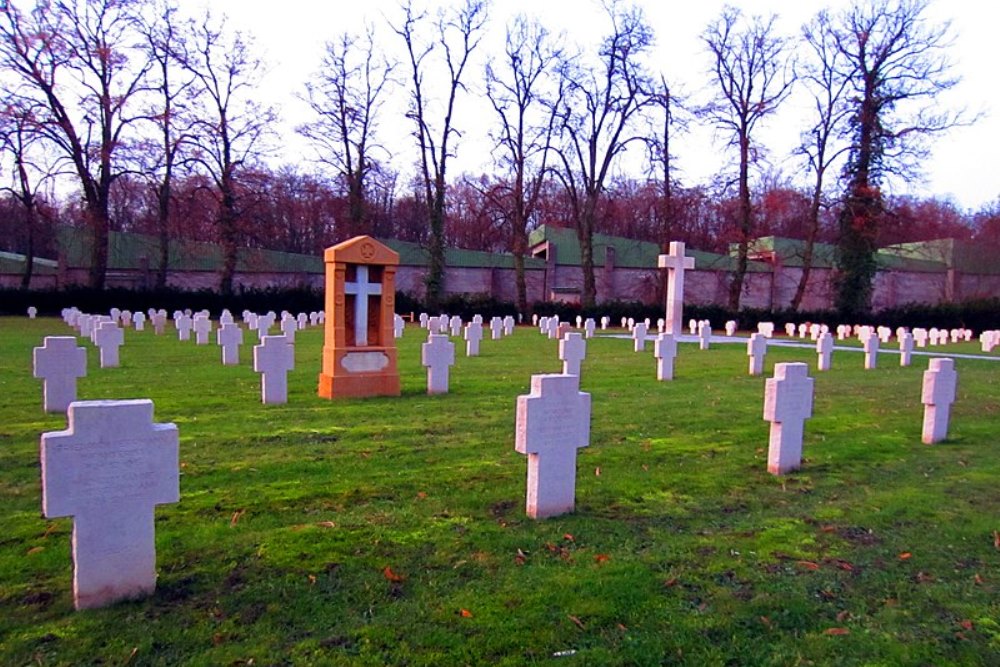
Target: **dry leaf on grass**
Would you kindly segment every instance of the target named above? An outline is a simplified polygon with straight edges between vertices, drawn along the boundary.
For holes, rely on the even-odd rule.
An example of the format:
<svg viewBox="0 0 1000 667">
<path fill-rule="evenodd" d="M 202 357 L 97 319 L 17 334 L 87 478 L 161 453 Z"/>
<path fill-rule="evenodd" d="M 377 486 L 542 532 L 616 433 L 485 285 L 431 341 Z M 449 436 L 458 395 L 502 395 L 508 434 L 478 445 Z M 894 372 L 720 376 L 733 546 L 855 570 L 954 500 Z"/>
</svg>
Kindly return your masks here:
<svg viewBox="0 0 1000 667">
<path fill-rule="evenodd" d="M 850 633 L 849 629 L 842 627 L 835 627 L 826 629 L 824 632 L 825 635 L 836 636 L 848 635 Z"/>
<path fill-rule="evenodd" d="M 388 581 L 395 582 L 401 582 L 405 580 L 405 576 L 397 574 L 392 571 L 390 566 L 386 566 L 383 571 L 384 576 Z"/>
</svg>

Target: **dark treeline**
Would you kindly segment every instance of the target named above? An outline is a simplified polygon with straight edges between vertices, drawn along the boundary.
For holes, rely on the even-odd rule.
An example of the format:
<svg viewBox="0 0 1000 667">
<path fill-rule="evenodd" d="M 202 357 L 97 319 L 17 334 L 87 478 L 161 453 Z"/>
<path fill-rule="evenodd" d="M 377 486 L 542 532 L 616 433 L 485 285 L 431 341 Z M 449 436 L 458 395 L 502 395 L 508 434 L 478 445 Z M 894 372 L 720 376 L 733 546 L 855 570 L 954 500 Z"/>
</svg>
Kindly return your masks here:
<svg viewBox="0 0 1000 667">
<path fill-rule="evenodd" d="M 888 184 L 918 176 L 932 138 L 969 120 L 941 103 L 940 94 L 957 84 L 948 55 L 949 27 L 926 19 L 927 0 L 857 0 L 837 12 L 821 11 L 795 34 L 779 34 L 775 16 L 747 16 L 727 5 L 700 36 L 708 64 L 703 92 L 682 94 L 648 61 L 656 36 L 640 6 L 624 0 L 602 0 L 605 35 L 593 44 L 576 44 L 522 15 L 499 28 L 490 22 L 490 0 L 464 0 L 433 14 L 406 0 L 380 24 L 333 36 L 300 94 L 313 115 L 296 129 L 316 151 L 292 166 L 274 167 L 276 110 L 261 101 L 260 86 L 265 68 L 250 37 L 229 28 L 224 16 L 183 17 L 173 0 L 24 0 L 0 4 L 0 86 L 7 100 L 0 109 L 0 151 L 5 184 L 0 202 L 0 248 L 27 254 L 26 285 L 34 257 L 55 257 L 54 229 L 59 223 L 86 227 L 93 240 L 89 286 L 103 288 L 110 231 L 141 232 L 159 237 L 162 257 L 156 285 L 166 284 L 166 241 L 179 238 L 216 242 L 224 249 L 219 291 L 231 293 L 237 247 L 258 247 L 312 254 L 359 233 L 418 242 L 430 251 L 426 298 L 432 307 L 444 296 L 444 247 L 514 253 L 519 307 L 525 308 L 523 262 L 530 230 L 542 224 L 573 228 L 581 245 L 584 306 L 594 306 L 594 234 L 606 233 L 655 242 L 684 241 L 694 248 L 736 255 L 728 308 L 739 310 L 750 239 L 773 234 L 805 240 L 803 288 L 816 242 L 836 244 L 838 308 L 845 313 L 867 309 L 874 273 L 874 250 L 886 244 L 952 237 L 1000 245 L 1000 200 L 980 211 L 962 211 L 946 200 L 891 196 Z M 730 166 L 705 185 L 685 182 L 675 139 L 696 124 L 715 129 Z M 758 132 L 793 95 L 815 112 L 801 121 L 801 144 L 781 161 L 795 177 L 776 173 Z M 481 176 L 448 171 L 472 109 L 470 92 L 480 99 L 479 113 L 489 115 L 493 168 Z M 379 129 L 391 123 L 411 127 L 412 146 L 387 146 Z M 484 53 L 480 45 L 487 30 L 505 29 L 503 52 Z M 389 108 L 388 98 L 407 100 L 407 109 Z"/>
</svg>

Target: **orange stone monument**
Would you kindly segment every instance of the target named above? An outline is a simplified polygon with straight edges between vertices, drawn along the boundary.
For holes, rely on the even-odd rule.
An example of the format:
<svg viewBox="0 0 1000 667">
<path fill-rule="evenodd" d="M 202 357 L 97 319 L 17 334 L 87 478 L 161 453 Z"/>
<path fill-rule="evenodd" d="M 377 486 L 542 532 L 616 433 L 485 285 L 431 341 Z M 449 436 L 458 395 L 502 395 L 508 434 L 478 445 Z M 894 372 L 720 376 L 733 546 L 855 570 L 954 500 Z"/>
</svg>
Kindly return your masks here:
<svg viewBox="0 0 1000 667">
<path fill-rule="evenodd" d="M 318 393 L 320 397 L 331 399 L 336 398 L 401 395 L 393 328 L 394 316 L 395 272 L 399 262 L 399 254 L 368 236 L 358 236 L 325 250 L 324 259 L 326 268 L 325 321 L 325 339 Z"/>
</svg>

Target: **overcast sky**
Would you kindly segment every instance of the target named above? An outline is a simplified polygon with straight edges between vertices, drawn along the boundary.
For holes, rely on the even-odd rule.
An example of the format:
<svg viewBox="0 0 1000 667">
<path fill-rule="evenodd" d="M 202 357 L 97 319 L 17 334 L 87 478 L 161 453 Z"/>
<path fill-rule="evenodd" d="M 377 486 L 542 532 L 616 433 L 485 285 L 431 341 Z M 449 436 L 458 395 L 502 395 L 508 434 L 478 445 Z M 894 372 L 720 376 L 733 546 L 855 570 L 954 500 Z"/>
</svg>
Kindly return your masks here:
<svg viewBox="0 0 1000 667">
<path fill-rule="evenodd" d="M 1000 197 L 1000 174 L 996 157 L 1000 135 L 1000 79 L 995 72 L 1000 63 L 1000 42 L 995 35 L 999 10 L 985 0 L 933 0 L 927 15 L 937 20 L 950 20 L 955 41 L 950 53 L 961 81 L 940 103 L 984 113 L 976 125 L 955 129 L 933 144 L 933 154 L 924 166 L 925 181 L 893 185 L 893 193 L 950 198 L 962 209 L 975 209 Z M 294 133 L 295 126 L 309 118 L 302 102 L 296 99 L 321 60 L 324 42 L 346 31 L 361 31 L 366 21 L 374 25 L 387 54 L 399 56 L 403 42 L 386 26 L 386 17 L 396 21 L 400 15 L 398 0 L 211 0 L 212 13 L 228 15 L 230 26 L 251 34 L 269 67 L 261 96 L 280 108 L 282 152 L 278 161 L 302 164 L 309 148 Z M 462 172 L 479 173 L 491 171 L 487 125 L 493 112 L 482 103 L 482 67 L 489 54 L 500 55 L 506 23 L 518 13 L 539 17 L 552 32 L 566 31 L 569 40 L 586 49 L 598 42 L 607 25 L 600 6 L 592 0 L 493 0 L 488 34 L 469 72 L 470 94 L 458 100 L 456 125 L 465 133 L 449 171 L 452 177 Z M 671 1 L 639 0 L 657 37 L 649 64 L 654 71 L 662 71 L 671 83 L 697 102 L 706 100 L 710 92 L 706 74 L 710 62 L 700 38 L 705 26 L 718 16 L 725 3 L 721 0 Z M 686 185 L 706 182 L 733 162 L 732 154 L 704 128 L 680 139 L 675 152 Z M 805 122 L 801 114 L 802 104 L 792 100 L 768 122 L 758 138 L 768 148 L 771 164 L 790 175 L 801 173 L 801 166 L 789 155 Z M 745 0 L 733 3 L 747 14 L 779 14 L 778 27 L 784 34 L 797 35 L 801 25 L 822 8 L 838 9 L 849 4 L 843 0 Z M 391 166 L 407 174 L 416 157 L 405 118 L 407 91 L 400 89 L 386 106 L 381 139 L 396 152 Z M 185 12 L 197 13 L 204 0 L 178 0 Z"/>
</svg>

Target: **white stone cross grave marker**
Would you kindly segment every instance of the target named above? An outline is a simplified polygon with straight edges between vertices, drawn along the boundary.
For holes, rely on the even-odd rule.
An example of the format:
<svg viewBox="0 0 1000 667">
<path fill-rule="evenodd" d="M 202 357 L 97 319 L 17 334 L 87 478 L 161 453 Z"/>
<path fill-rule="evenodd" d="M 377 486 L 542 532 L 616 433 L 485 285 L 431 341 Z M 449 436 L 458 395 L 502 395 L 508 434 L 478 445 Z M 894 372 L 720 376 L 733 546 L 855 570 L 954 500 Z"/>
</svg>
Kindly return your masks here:
<svg viewBox="0 0 1000 667">
<path fill-rule="evenodd" d="M 694 319 L 690 319 L 688 325 L 690 335 L 695 336 L 697 335 L 698 327 L 698 321 Z"/>
<path fill-rule="evenodd" d="M 464 335 L 466 342 L 466 353 L 468 357 L 479 356 L 479 345 L 482 338 L 482 326 L 480 322 L 473 321 L 465 326 Z"/>
<path fill-rule="evenodd" d="M 449 393 L 449 369 L 455 362 L 454 345 L 445 334 L 432 334 L 428 335 L 428 339 L 421 347 L 421 364 L 427 368 L 427 394 L 433 394 Z"/>
<path fill-rule="evenodd" d="M 132 312 L 129 310 L 123 310 L 120 315 L 120 326 L 123 328 L 127 328 L 131 326 L 132 322 Z"/>
<path fill-rule="evenodd" d="M 217 331 L 217 343 L 222 349 L 222 365 L 239 365 L 239 348 L 243 343 L 243 331 L 238 325 L 232 322 L 228 322 L 223 324 Z"/>
<path fill-rule="evenodd" d="M 921 328 L 916 328 L 912 331 L 917 348 L 925 348 L 927 344 L 928 334 L 928 330 Z"/>
<path fill-rule="evenodd" d="M 900 362 L 900 366 L 905 367 L 910 366 L 911 362 L 912 353 L 914 346 L 914 342 L 913 335 L 908 332 L 903 332 L 899 339 Z"/>
<path fill-rule="evenodd" d="M 113 322 L 104 322 L 100 326 L 95 335 L 95 343 L 98 347 L 100 351 L 100 368 L 119 367 L 119 347 L 124 344 L 124 331 Z"/>
<path fill-rule="evenodd" d="M 35 319 L 37 315 L 37 308 L 33 306 L 29 306 L 27 310 L 27 314 L 30 320 L 31 319 Z"/>
<path fill-rule="evenodd" d="M 404 333 L 405 329 L 405 320 L 399 315 L 394 313 L 394 338 L 398 339 L 402 337 Z"/>
<path fill-rule="evenodd" d="M 45 412 L 65 412 L 72 401 L 76 400 L 77 388 L 77 378 L 86 376 L 86 350 L 82 347 L 77 346 L 76 338 L 71 336 L 50 336 L 44 338 L 43 346 L 34 348 L 33 353 L 33 376 L 43 380 L 43 408 Z"/>
<path fill-rule="evenodd" d="M 577 449 L 588 446 L 590 433 L 591 396 L 578 390 L 579 377 L 567 375 L 544 374 L 532 376 L 530 394 L 517 397 L 515 451 L 528 456 L 526 500 L 526 513 L 530 518 L 539 519 L 574 511 L 575 503 L 575 490 Z"/>
<path fill-rule="evenodd" d="M 834 347 L 833 336 L 828 332 L 819 334 L 816 344 L 816 349 L 818 357 L 817 364 L 818 371 L 825 371 L 830 370 L 831 366 L 833 347 Z"/>
<path fill-rule="evenodd" d="M 225 324 L 229 323 L 230 324 L 234 323 L 234 318 L 232 314 L 228 309 L 224 309 L 220 315 L 219 321 L 220 327 Z"/>
<path fill-rule="evenodd" d="M 253 359 L 254 371 L 262 374 L 261 382 L 262 404 L 287 404 L 287 373 L 294 369 L 294 346 L 290 344 L 284 336 L 263 336 L 260 345 L 255 346 Z"/>
<path fill-rule="evenodd" d="M 584 323 L 585 338 L 593 338 L 595 332 L 596 326 L 596 321 L 592 318 L 588 318 Z"/>
<path fill-rule="evenodd" d="M 672 334 L 662 333 L 655 338 L 654 345 L 654 357 L 657 359 L 657 381 L 669 381 L 673 379 L 674 371 L 674 362 L 677 352 L 676 340 Z"/>
<path fill-rule="evenodd" d="M 505 336 L 509 336 L 513 334 L 515 326 L 515 321 L 513 317 L 509 315 L 503 318 L 503 332 Z"/>
<path fill-rule="evenodd" d="M 558 339 L 559 335 L 559 330 L 560 322 L 558 316 L 552 316 L 547 319 L 547 334 L 549 339 Z"/>
<path fill-rule="evenodd" d="M 645 345 L 647 332 L 647 328 L 645 324 L 640 322 L 633 327 L 634 351 L 637 352 L 641 352 L 645 350 Z"/>
<path fill-rule="evenodd" d="M 582 321 L 583 319 L 581 315 L 577 315 L 579 316 L 576 316 L 576 328 L 581 328 L 582 326 Z"/>
<path fill-rule="evenodd" d="M 610 318 L 607 316 L 602 316 L 600 322 L 601 327 L 602 331 L 607 329 L 610 323 Z"/>
<path fill-rule="evenodd" d="M 795 337 L 796 325 L 793 323 L 785 323 L 785 330 L 786 336 L 791 337 Z"/>
<path fill-rule="evenodd" d="M 68 407 L 68 430 L 44 433 L 41 438 L 42 507 L 45 518 L 73 516 L 72 550 L 74 569 L 73 585 L 74 603 L 77 609 L 101 607 L 119 600 L 149 595 L 156 589 L 154 505 L 179 502 L 179 454 L 177 429 L 175 424 L 153 424 L 153 402 L 148 400 L 74 402 Z"/>
<path fill-rule="evenodd" d="M 201 314 L 196 314 L 193 320 L 193 329 L 195 333 L 196 341 L 196 345 L 207 345 L 209 342 L 209 337 L 213 328 L 213 324 L 211 320 L 208 316 Z"/>
<path fill-rule="evenodd" d="M 92 317 L 91 324 L 91 329 L 89 338 L 96 347 L 97 332 L 99 331 L 101 325 L 108 322 L 114 322 L 109 316 L 99 316 Z"/>
<path fill-rule="evenodd" d="M 503 323 L 501 318 L 495 316 L 491 318 L 490 324 L 491 336 L 492 340 L 500 340 L 503 335 Z"/>
<path fill-rule="evenodd" d="M 923 419 L 922 442 L 926 444 L 932 444 L 942 441 L 947 437 L 951 404 L 956 400 L 957 374 L 954 368 L 954 360 L 949 358 L 932 358 L 929 363 L 929 369 L 923 373 L 922 393 L 921 400 L 925 407 Z"/>
<path fill-rule="evenodd" d="M 297 320 L 289 315 L 281 319 L 280 329 L 287 340 L 289 344 L 294 344 L 297 330 L 298 330 Z"/>
<path fill-rule="evenodd" d="M 767 337 L 760 333 L 752 333 L 747 344 L 747 354 L 749 358 L 748 374 L 752 376 L 757 376 L 763 373 L 765 359 L 768 343 Z"/>
<path fill-rule="evenodd" d="M 307 328 L 308 324 L 308 315 L 305 313 L 299 313 L 296 318 L 297 326 L 298 330 L 303 330 Z"/>
<path fill-rule="evenodd" d="M 699 325 L 698 338 L 699 336 L 699 350 L 707 350 L 710 348 L 712 332 L 711 327 L 706 324 Z"/>
<path fill-rule="evenodd" d="M 144 331 L 146 316 L 143 312 L 137 312 L 133 314 L 132 319 L 133 325 L 135 330 L 140 332 Z"/>
<path fill-rule="evenodd" d="M 731 337 L 735 334 L 737 327 L 737 322 L 733 320 L 730 320 L 725 323 L 725 331 L 727 337 Z"/>
<path fill-rule="evenodd" d="M 563 375 L 581 376 L 581 362 L 586 356 L 586 342 L 581 334 L 576 332 L 568 333 L 559 342 L 559 358 L 563 363 Z"/>
<path fill-rule="evenodd" d="M 877 359 L 879 351 L 880 340 L 875 333 L 870 333 L 864 340 L 865 364 L 865 369 L 869 370 L 877 368 Z"/>
<path fill-rule="evenodd" d="M 682 319 L 684 288 L 684 277 L 685 271 L 695 269 L 695 258 L 685 256 L 685 244 L 681 242 L 670 242 L 668 254 L 658 256 L 658 268 L 667 268 L 668 274 L 665 321 L 665 332 L 671 334 L 678 335 L 682 333 Z"/>
<path fill-rule="evenodd" d="M 178 339 L 181 341 L 186 341 L 190 340 L 190 335 L 192 328 L 192 321 L 191 317 L 182 313 L 179 317 L 175 318 L 175 326 L 178 332 Z"/>
<path fill-rule="evenodd" d="M 167 321 L 166 313 L 157 312 L 150 318 L 156 335 L 161 335 L 164 333 Z"/>
<path fill-rule="evenodd" d="M 450 322 L 450 330 L 451 328 L 450 336 L 457 337 L 461 335 L 463 323 L 461 317 L 456 315 L 451 317 Z"/>
<path fill-rule="evenodd" d="M 427 329 L 429 325 L 429 317 L 427 313 L 422 312 L 419 316 L 419 321 L 421 328 Z"/>
<path fill-rule="evenodd" d="M 766 380 L 763 418 L 771 423 L 770 428 L 768 459 L 768 472 L 775 475 L 782 475 L 800 467 L 802 458 L 802 448 L 804 421 L 812 416 L 814 381 L 808 375 L 808 366 L 804 363 L 777 363 L 774 370 L 774 377 Z"/>
</svg>

